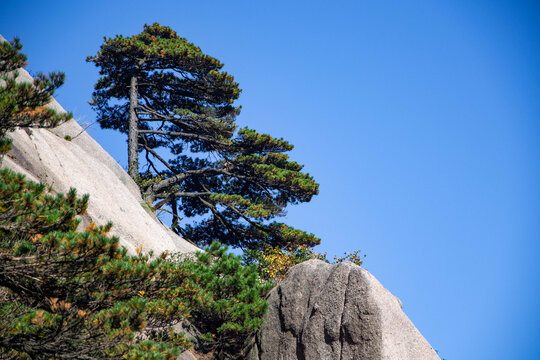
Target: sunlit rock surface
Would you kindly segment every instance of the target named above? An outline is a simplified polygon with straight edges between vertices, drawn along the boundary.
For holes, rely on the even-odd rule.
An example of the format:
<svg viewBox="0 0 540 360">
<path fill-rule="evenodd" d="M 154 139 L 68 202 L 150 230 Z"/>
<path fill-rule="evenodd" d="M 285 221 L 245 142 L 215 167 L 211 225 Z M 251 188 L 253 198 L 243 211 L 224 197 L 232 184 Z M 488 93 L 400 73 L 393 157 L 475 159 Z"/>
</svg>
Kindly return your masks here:
<svg viewBox="0 0 540 360">
<path fill-rule="evenodd" d="M 90 194 L 90 202 L 85 222 L 93 221 L 99 225 L 112 221 L 114 225 L 111 234 L 118 236 L 122 244 L 132 253 L 141 245 L 144 252 L 153 249 L 156 254 L 166 251 L 190 252 L 197 250 L 195 246 L 178 236 L 158 220 L 142 200 L 137 186 L 118 163 L 91 137 L 83 129 L 75 120 L 71 120 L 53 129 L 21 129 L 8 134 L 13 140 L 13 148 L 3 159 L 2 166 L 24 174 L 31 180 L 40 181 L 51 186 L 54 191 L 65 193 L 72 187 L 76 188 L 79 194 Z M 19 81 L 31 81 L 30 75 L 24 70 L 19 70 Z M 65 111 L 54 99 L 49 106 L 59 111 Z M 65 139 L 66 134 L 72 137 L 71 142 Z"/>
</svg>

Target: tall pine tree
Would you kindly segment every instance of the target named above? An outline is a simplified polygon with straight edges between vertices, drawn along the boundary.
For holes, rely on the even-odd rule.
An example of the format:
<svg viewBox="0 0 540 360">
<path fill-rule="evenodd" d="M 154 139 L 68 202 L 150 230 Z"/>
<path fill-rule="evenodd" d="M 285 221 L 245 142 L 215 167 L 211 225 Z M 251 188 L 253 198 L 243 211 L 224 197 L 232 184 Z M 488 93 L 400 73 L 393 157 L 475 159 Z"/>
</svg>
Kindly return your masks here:
<svg viewBox="0 0 540 360">
<path fill-rule="evenodd" d="M 318 191 L 318 185 L 310 175 L 302 172 L 302 166 L 290 160 L 287 154 L 293 147 L 289 142 L 247 128 L 237 129 L 235 118 L 241 110 L 233 104 L 241 92 L 233 77 L 222 70 L 223 64 L 209 56 L 167 27 L 154 24 L 144 26 L 143 33 L 130 37 L 106 38 L 97 55 L 87 58 L 100 69 L 100 77 L 95 86 L 92 104 L 102 127 L 118 130 L 128 135 L 128 173 L 139 182 L 144 196 L 158 210 L 170 205 L 173 216 L 172 228 L 184 237 L 202 245 L 210 243 L 214 240 L 242 248 L 297 246 L 301 244 L 312 246 L 319 243 L 319 239 L 313 235 L 273 220 L 283 214 L 286 205 L 309 201 Z M 139 153 L 143 154 L 144 164 L 139 164 Z"/>
</svg>

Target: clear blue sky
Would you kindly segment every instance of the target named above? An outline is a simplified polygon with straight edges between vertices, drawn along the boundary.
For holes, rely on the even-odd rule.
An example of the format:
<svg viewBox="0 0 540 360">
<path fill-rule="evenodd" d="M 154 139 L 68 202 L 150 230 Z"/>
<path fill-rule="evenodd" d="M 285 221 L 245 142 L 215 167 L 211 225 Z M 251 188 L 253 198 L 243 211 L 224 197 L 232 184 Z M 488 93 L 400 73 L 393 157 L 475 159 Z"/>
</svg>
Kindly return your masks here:
<svg viewBox="0 0 540 360">
<path fill-rule="evenodd" d="M 367 255 L 366 267 L 404 303 L 404 310 L 429 342 L 447 359 L 540 359 L 540 229 L 539 225 L 540 135 L 540 7 L 533 2 L 521 1 L 226 1 L 3 1 L 0 5 L 0 31 L 7 39 L 19 35 L 29 56 L 29 71 L 64 70 L 68 79 L 57 99 L 82 122 L 94 122 L 94 115 L 87 103 L 98 72 L 83 59 L 96 53 L 103 36 L 132 35 L 141 31 L 143 24 L 157 22 L 169 26 L 226 64 L 244 90 L 239 102 L 244 108 L 237 122 L 291 141 L 296 147 L 292 154 L 320 183 L 320 195 L 310 203 L 289 209 L 287 222 L 319 235 L 324 241 L 320 249 L 332 255 L 361 248 Z M 92 126 L 88 132 L 123 165 L 127 165 L 124 137 Z"/>
</svg>

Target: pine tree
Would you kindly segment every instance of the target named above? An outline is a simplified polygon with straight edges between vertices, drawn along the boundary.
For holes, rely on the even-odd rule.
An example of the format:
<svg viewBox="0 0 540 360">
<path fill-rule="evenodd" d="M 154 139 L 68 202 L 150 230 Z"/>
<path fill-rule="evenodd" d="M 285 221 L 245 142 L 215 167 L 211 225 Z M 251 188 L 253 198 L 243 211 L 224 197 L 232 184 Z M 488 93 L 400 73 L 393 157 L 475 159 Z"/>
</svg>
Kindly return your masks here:
<svg viewBox="0 0 540 360">
<path fill-rule="evenodd" d="M 126 249 L 121 247 L 117 238 L 106 236 L 112 225 L 102 226 L 89 225 L 83 232 L 76 231 L 80 221 L 75 216 L 85 213 L 88 203 L 88 196 L 77 198 L 74 188 L 67 194 L 52 195 L 44 185 L 26 181 L 24 176 L 3 168 L 0 173 L 0 359 L 173 359 L 189 345 L 181 333 L 176 333 L 171 327 L 187 318 L 203 335 L 198 341 L 198 350 L 205 352 L 214 351 L 217 358 L 239 358 L 245 341 L 260 328 L 268 304 L 263 298 L 271 285 L 259 280 L 255 266 L 243 266 L 239 257 L 227 253 L 224 247 L 214 244 L 204 253 L 195 254 L 196 258 L 185 258 L 176 254 L 176 261 L 166 254 L 156 257 L 142 254 L 128 255 Z"/>
<path fill-rule="evenodd" d="M 261 328 L 263 322 L 262 318 L 266 311 L 268 304 L 264 297 L 273 285 L 269 282 L 261 280 L 255 265 L 244 266 L 240 257 L 227 252 L 227 248 L 214 241 L 204 252 L 197 253 L 195 261 L 182 261 L 185 267 L 191 275 L 190 280 L 203 296 L 200 297 L 200 302 L 190 311 L 190 320 L 202 334 L 199 350 L 206 352 L 214 352 L 219 359 L 230 355 L 237 359 L 242 352 L 247 340 Z"/>
<path fill-rule="evenodd" d="M 105 236 L 111 225 L 100 227 L 91 224 L 84 232 L 76 232 L 79 221 L 74 217 L 85 212 L 89 197 L 77 198 L 74 189 L 66 195 L 49 195 L 44 185 L 25 181 L 23 176 L 2 168 L 0 177 L 0 316 L 0 358 L 15 359 L 83 359 L 120 358 L 125 355 L 147 358 L 154 352 L 162 352 L 172 359 L 179 353 L 178 349 L 164 342 L 134 341 L 136 334 L 151 324 L 147 308 L 160 296 L 155 284 L 168 288 L 163 280 L 155 282 L 154 278 L 160 275 L 160 260 L 151 261 L 142 256 L 129 256 L 118 245 L 118 239 Z M 173 310 L 174 316 L 180 320 L 184 306 L 180 304 Z M 173 281 L 182 281 L 178 275 Z M 144 291 L 145 297 L 137 296 Z"/>
<path fill-rule="evenodd" d="M 97 55 L 87 58 L 99 68 L 101 76 L 95 86 L 92 103 L 102 127 L 118 130 L 128 135 L 128 173 L 138 181 L 145 198 L 157 209 L 171 208 L 173 216 L 172 228 L 185 238 L 202 245 L 218 240 L 222 243 L 244 248 L 306 244 L 312 246 L 320 242 L 315 236 L 273 220 L 277 216 L 283 215 L 286 205 L 309 201 L 318 191 L 318 185 L 310 175 L 302 172 L 302 166 L 290 160 L 287 154 L 294 147 L 289 143 L 247 128 L 237 129 L 235 118 L 241 110 L 233 104 L 241 92 L 233 77 L 222 70 L 223 64 L 209 56 L 167 27 L 154 24 L 144 26 L 143 33 L 130 37 L 106 38 Z M 139 152 L 143 153 L 144 165 L 138 165 Z"/>
<path fill-rule="evenodd" d="M 63 73 L 54 72 L 47 75 L 40 73 L 35 75 L 33 83 L 20 83 L 16 81 L 19 75 L 17 70 L 26 66 L 28 57 L 21 53 L 22 45 L 16 37 L 12 42 L 0 41 L 0 161 L 3 154 L 7 153 L 11 147 L 11 140 L 6 137 L 7 133 L 19 127 L 53 127 L 73 116 L 68 113 L 59 114 L 55 111 L 46 107 L 55 91 L 59 87 L 63 84 L 65 77 Z"/>
</svg>

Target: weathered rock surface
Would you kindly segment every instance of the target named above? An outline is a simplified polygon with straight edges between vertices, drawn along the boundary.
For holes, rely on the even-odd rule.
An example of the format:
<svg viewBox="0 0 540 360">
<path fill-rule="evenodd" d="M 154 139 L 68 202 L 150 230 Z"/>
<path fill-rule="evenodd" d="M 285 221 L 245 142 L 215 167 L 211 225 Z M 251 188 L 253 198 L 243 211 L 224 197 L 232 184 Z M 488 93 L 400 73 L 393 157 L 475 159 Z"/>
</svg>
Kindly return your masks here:
<svg viewBox="0 0 540 360">
<path fill-rule="evenodd" d="M 40 181 L 51 186 L 54 191 L 65 193 L 72 187 L 76 188 L 79 194 L 90 194 L 90 201 L 86 220 L 102 225 L 111 220 L 114 225 L 111 233 L 118 236 L 122 244 L 133 253 L 137 247 L 143 246 L 143 251 L 153 250 L 158 254 L 166 250 L 170 251 L 191 252 L 199 249 L 178 236 L 167 227 L 160 223 L 141 198 L 138 187 L 117 162 L 93 139 L 86 133 L 76 121 L 71 120 L 53 129 L 34 129 L 18 130 L 8 134 L 13 140 L 13 148 L 2 161 L 2 166 L 24 174 L 31 180 Z M 31 76 L 21 68 L 18 80 L 31 82 Z M 61 112 L 65 111 L 54 99 L 49 106 Z M 65 134 L 73 137 L 71 141 L 64 139 Z"/>
<path fill-rule="evenodd" d="M 176 359 L 179 360 L 197 360 L 197 358 L 189 351 L 185 351 Z"/>
<path fill-rule="evenodd" d="M 285 279 L 269 293 L 269 308 L 263 327 L 247 359 L 254 360 L 296 360 L 333 359 L 340 360 L 359 359 L 410 360 L 439 359 L 436 353 L 403 312 L 400 301 L 387 290 L 367 271 L 349 262 L 332 265 L 318 260 L 311 260 L 292 267 Z"/>
</svg>

